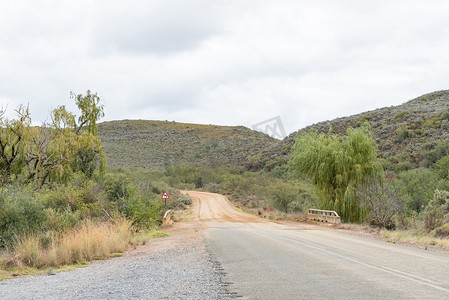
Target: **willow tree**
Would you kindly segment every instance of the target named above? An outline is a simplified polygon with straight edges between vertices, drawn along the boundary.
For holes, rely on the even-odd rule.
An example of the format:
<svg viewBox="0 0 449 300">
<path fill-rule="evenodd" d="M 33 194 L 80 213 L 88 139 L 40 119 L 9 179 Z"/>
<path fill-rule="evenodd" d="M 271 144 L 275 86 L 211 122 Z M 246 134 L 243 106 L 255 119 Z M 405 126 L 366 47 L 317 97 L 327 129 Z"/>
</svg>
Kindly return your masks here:
<svg viewBox="0 0 449 300">
<path fill-rule="evenodd" d="M 103 149 L 101 145 L 101 141 L 97 133 L 97 121 L 104 116 L 104 107 L 96 93 L 91 93 L 89 89 L 84 97 L 81 93 L 77 95 L 71 93 L 81 113 L 78 119 L 78 124 L 76 121 L 76 116 L 66 110 L 65 106 L 60 106 L 53 111 L 52 114 L 53 143 L 57 156 L 60 159 L 58 167 L 59 176 L 70 173 L 71 170 L 76 171 L 80 171 L 89 177 L 91 177 L 95 168 L 99 162 L 100 174 L 104 173 L 106 163 L 106 159 Z"/>
<path fill-rule="evenodd" d="M 320 208 L 338 211 L 343 220 L 350 222 L 362 222 L 367 210 L 362 207 L 355 191 L 360 186 L 374 178 L 380 178 L 381 168 L 378 158 L 378 149 L 368 125 L 356 129 L 348 128 L 345 137 L 330 132 L 325 134 L 312 131 L 299 136 L 292 150 L 290 165 L 298 175 L 310 178 L 316 186 L 320 197 Z"/>
<path fill-rule="evenodd" d="M 90 177 L 98 161 L 99 165 L 100 175 L 104 175 L 106 164 L 106 157 L 101 145 L 101 141 L 98 135 L 97 123 L 104 115 L 104 106 L 101 102 L 100 98 L 97 93 L 93 93 L 89 90 L 87 90 L 86 95 L 79 94 L 77 95 L 72 92 L 72 97 L 75 98 L 76 104 L 81 112 L 79 119 L 78 117 L 79 124 L 75 126 L 75 133 L 79 136 L 81 131 L 85 126 L 84 135 L 84 139 L 80 139 L 80 141 L 84 142 L 78 149 L 75 167 Z"/>
<path fill-rule="evenodd" d="M 76 127 L 76 132 L 77 134 L 85 127 L 87 131 L 97 137 L 97 121 L 103 117 L 104 117 L 104 107 L 101 103 L 101 101 L 97 93 L 93 93 L 89 90 L 87 90 L 86 95 L 71 93 L 71 97 L 75 99 L 76 104 L 81 112 L 81 114 L 78 119 L 79 123 Z"/>
<path fill-rule="evenodd" d="M 7 184 L 11 182 L 11 176 L 19 174 L 24 164 L 24 155 L 25 147 L 31 136 L 30 133 L 30 128 L 31 122 L 29 108 L 24 106 L 20 106 L 16 111 L 17 117 L 16 119 L 9 119 L 3 118 L 4 112 L 3 108 L 0 112 L 0 166 L 1 180 L 3 184 Z"/>
<path fill-rule="evenodd" d="M 106 160 L 99 136 L 97 134 L 97 121 L 104 115 L 103 110 L 103 105 L 99 104 L 100 98 L 95 94 L 91 94 L 89 90 L 86 96 L 76 95 L 76 103 L 81 112 L 81 115 L 76 123 L 76 116 L 72 113 L 67 111 L 65 106 L 59 106 L 51 112 L 51 123 L 38 128 L 32 128 L 32 135 L 31 142 L 27 144 L 26 159 L 26 173 L 28 180 L 36 183 L 36 187 L 40 188 L 49 180 L 65 181 L 75 171 L 82 171 L 86 176 L 91 177 L 95 168 L 99 163 L 100 174 L 104 174 Z"/>
</svg>

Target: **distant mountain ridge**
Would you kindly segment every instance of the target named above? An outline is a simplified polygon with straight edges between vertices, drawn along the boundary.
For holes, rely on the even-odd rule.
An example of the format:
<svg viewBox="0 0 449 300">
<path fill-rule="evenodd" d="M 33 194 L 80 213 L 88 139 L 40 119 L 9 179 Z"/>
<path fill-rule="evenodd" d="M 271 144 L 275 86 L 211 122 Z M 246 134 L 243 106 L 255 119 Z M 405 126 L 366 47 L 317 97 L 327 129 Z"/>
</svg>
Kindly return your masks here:
<svg viewBox="0 0 449 300">
<path fill-rule="evenodd" d="M 137 167 L 161 169 L 167 167 L 181 164 L 185 165 L 216 166 L 242 166 L 248 157 L 253 155 L 279 141 L 260 132 L 241 126 L 225 126 L 193 124 L 164 121 L 136 120 L 123 120 L 98 123 L 98 131 L 108 160 L 107 166 L 112 168 L 125 167 Z"/>
<path fill-rule="evenodd" d="M 443 90 L 423 95 L 401 105 L 382 108 L 354 115 L 321 122 L 308 126 L 291 134 L 278 144 L 257 154 L 248 163 L 248 168 L 253 170 L 262 169 L 272 169 L 285 163 L 297 135 L 313 129 L 326 134 L 331 126 L 333 132 L 339 134 L 345 134 L 347 127 L 357 128 L 367 121 L 370 124 L 381 154 L 389 164 L 401 165 L 405 169 L 418 167 L 424 164 L 428 152 L 433 150 L 440 142 L 449 141 L 449 90 Z"/>
<path fill-rule="evenodd" d="M 265 134 L 242 126 L 225 126 L 192 124 L 163 121 L 131 120 L 104 122 L 98 125 L 99 132 L 108 160 L 108 167 L 138 167 L 162 169 L 167 166 L 182 164 L 187 165 L 198 165 L 211 167 L 220 166 L 244 166 L 249 170 L 257 171 L 263 169 L 269 171 L 277 167 L 284 168 L 297 135 L 312 130 L 328 133 L 330 126 L 335 134 L 345 134 L 347 127 L 360 127 L 365 121 L 370 124 L 381 154 L 387 165 L 405 169 L 415 168 L 425 164 L 427 154 L 444 141 L 449 143 L 449 89 L 426 94 L 400 105 L 382 108 L 350 116 L 317 123 L 299 130 L 291 134 L 282 141 L 272 138 Z"/>
</svg>

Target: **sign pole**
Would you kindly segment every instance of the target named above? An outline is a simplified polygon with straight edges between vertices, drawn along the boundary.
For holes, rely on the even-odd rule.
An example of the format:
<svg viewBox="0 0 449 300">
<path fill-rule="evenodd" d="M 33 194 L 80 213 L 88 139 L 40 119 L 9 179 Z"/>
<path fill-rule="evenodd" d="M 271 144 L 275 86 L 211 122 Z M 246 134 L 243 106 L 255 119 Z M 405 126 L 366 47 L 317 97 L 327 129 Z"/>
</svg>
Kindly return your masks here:
<svg viewBox="0 0 449 300">
<path fill-rule="evenodd" d="M 162 196 L 161 199 L 164 199 L 164 207 L 166 210 L 167 206 L 167 199 L 169 199 L 169 196 L 167 192 L 165 191 Z"/>
</svg>

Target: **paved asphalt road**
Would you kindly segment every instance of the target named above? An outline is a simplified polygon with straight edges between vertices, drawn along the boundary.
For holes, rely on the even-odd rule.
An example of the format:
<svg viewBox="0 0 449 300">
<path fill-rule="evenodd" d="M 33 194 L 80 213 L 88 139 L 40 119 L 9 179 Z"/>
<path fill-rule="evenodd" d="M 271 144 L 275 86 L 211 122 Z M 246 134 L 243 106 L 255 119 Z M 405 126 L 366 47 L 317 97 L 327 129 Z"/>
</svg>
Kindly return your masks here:
<svg viewBox="0 0 449 300">
<path fill-rule="evenodd" d="M 226 198 L 222 195 L 188 191 L 194 199 L 194 211 L 197 219 L 204 227 L 202 234 L 214 259 L 220 263 L 226 274 L 225 280 L 231 283 L 230 288 L 244 299 L 431 299 L 449 299 L 449 254 L 433 252 L 362 237 L 323 227 L 304 224 L 292 225 L 282 225 L 266 221 L 235 211 Z"/>
</svg>

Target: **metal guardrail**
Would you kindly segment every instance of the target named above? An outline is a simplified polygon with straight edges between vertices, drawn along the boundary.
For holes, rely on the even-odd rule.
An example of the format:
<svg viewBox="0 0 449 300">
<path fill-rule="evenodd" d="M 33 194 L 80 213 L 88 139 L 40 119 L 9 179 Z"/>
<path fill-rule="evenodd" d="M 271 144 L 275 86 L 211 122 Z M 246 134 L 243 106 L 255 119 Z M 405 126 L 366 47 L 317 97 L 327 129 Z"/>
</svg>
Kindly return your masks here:
<svg viewBox="0 0 449 300">
<path fill-rule="evenodd" d="M 307 218 L 309 220 L 324 222 L 335 224 L 339 224 L 341 223 L 341 219 L 339 215 L 334 211 L 326 210 L 312 209 L 308 209 Z"/>
</svg>

